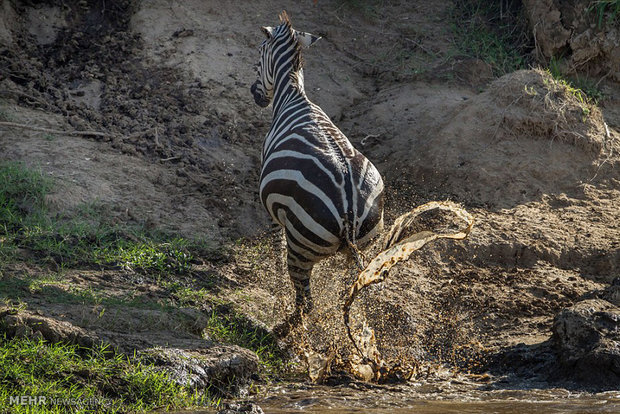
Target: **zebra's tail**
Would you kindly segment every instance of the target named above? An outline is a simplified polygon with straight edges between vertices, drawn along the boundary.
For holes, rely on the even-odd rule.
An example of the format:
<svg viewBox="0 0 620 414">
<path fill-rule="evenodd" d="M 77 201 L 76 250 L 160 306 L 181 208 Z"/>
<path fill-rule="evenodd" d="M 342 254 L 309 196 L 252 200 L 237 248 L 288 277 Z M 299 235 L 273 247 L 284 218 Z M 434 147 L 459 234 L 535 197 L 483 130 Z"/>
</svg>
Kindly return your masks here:
<svg viewBox="0 0 620 414">
<path fill-rule="evenodd" d="M 354 223 L 352 217 L 349 221 L 345 219 L 345 239 L 348 246 L 356 263 L 362 271 L 365 267 L 365 259 L 363 253 L 358 249 L 355 237 L 355 230 L 350 223 Z"/>
<path fill-rule="evenodd" d="M 360 269 L 360 270 L 364 270 L 366 266 L 365 267 L 364 261 L 365 263 L 365 258 L 362 252 L 358 249 L 356 245 L 349 240 L 347 238 L 347 244 L 349 248 L 351 251 L 352 255 L 356 262 L 356 263 Z"/>
</svg>

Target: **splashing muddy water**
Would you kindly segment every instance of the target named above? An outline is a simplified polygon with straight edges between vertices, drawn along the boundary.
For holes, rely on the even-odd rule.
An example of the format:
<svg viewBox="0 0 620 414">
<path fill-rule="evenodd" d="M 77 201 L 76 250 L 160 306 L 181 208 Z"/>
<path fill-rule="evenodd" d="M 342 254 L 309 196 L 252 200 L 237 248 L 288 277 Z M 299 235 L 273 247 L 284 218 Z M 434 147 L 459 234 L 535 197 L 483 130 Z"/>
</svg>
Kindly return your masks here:
<svg viewBox="0 0 620 414">
<path fill-rule="evenodd" d="M 378 316 L 384 322 L 386 315 L 394 315 L 395 309 L 384 311 L 378 308 L 376 298 L 383 296 L 380 291 L 373 291 L 360 308 L 353 312 L 356 327 L 352 327 L 351 309 L 356 297 L 369 286 L 379 284 L 385 281 L 391 268 L 400 262 L 407 260 L 412 254 L 431 242 L 441 239 L 461 240 L 466 238 L 471 231 L 474 223 L 474 217 L 455 203 L 446 201 L 426 203 L 399 217 L 389 231 L 383 236 L 383 241 L 366 251 L 367 255 L 353 248 L 359 264 L 359 258 L 372 257 L 370 261 L 346 289 L 344 300 L 334 300 L 331 307 L 318 307 L 323 316 L 311 318 L 293 330 L 293 335 L 299 338 L 292 342 L 297 353 L 304 357 L 308 370 L 308 376 L 314 383 L 322 383 L 332 370 L 344 369 L 358 379 L 380 383 L 399 382 L 409 380 L 420 373 L 420 367 L 417 356 L 407 345 L 410 341 L 410 335 L 401 335 L 405 342 L 400 345 L 392 344 L 393 352 L 382 353 L 374 329 L 363 314 L 370 311 Z M 442 222 L 446 222 L 446 213 L 451 213 L 460 225 L 457 230 L 446 231 L 445 226 L 424 225 L 424 231 L 411 232 L 412 226 L 419 221 L 421 215 L 430 211 L 438 211 Z M 399 329 L 400 323 L 391 323 L 389 330 Z M 332 306 L 344 302 L 344 306 Z M 438 232 L 437 228 L 444 228 Z M 466 224 L 463 229 L 462 222 Z"/>
<path fill-rule="evenodd" d="M 469 213 L 454 203 L 448 202 L 431 202 L 420 206 L 398 218 L 388 233 L 383 245 L 384 250 L 377 255 L 360 274 L 350 289 L 343 308 L 344 320 L 349 338 L 354 345 L 361 360 L 351 362 L 351 370 L 357 378 L 379 381 L 395 376 L 400 378 L 409 379 L 416 373 L 418 363 L 410 364 L 404 370 L 402 362 L 396 362 L 395 366 L 387 366 L 377 348 L 375 335 L 371 328 L 364 323 L 362 331 L 355 339 L 351 331 L 349 312 L 354 300 L 361 290 L 373 284 L 383 282 L 387 276 L 389 269 L 399 262 L 408 259 L 410 255 L 434 240 L 443 239 L 461 240 L 467 237 L 473 227 L 474 219 Z M 403 232 L 415 222 L 416 217 L 425 212 L 436 209 L 452 212 L 468 225 L 464 230 L 455 233 L 441 234 L 426 230 L 414 234 L 399 242 Z M 318 376 L 310 375 L 313 381 L 321 378 Z M 309 363 L 311 373 L 314 367 Z"/>
</svg>

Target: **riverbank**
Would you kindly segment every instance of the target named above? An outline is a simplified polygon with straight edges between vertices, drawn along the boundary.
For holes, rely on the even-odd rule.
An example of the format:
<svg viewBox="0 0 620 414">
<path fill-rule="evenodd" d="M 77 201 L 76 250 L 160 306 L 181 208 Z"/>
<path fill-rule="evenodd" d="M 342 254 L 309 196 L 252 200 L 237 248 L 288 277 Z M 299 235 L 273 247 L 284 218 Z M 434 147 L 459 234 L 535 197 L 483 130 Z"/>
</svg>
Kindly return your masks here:
<svg viewBox="0 0 620 414">
<path fill-rule="evenodd" d="M 13 394 L 105 400 L 118 412 L 207 406 L 238 397 L 269 405 L 271 396 L 311 388 L 308 398 L 373 386 L 357 379 L 349 363 L 355 353 L 341 320 L 343 296 L 357 275 L 345 258 L 337 256 L 320 264 L 311 282 L 318 304 L 300 329 L 279 344 L 270 331 L 292 308 L 293 293 L 282 264 L 280 245 L 256 196 L 261 143 L 270 123 L 270 113 L 255 106 L 249 93 L 262 25 L 274 25 L 281 8 L 287 8 L 295 27 L 324 37 L 304 56 L 307 92 L 379 169 L 387 185 L 386 214 L 387 223 L 424 202 L 450 199 L 474 215 L 475 225 L 467 240 L 432 243 L 393 269 L 384 283 L 365 289 L 352 306 L 354 333 L 366 325 L 373 329 L 382 358 L 403 369 L 390 378 L 406 385 L 377 385 L 377 390 L 416 395 L 417 383 L 447 396 L 462 381 L 464 399 L 493 390 L 506 397 L 512 389 L 564 389 L 568 393 L 594 393 L 618 390 L 620 227 L 620 123 L 617 62 L 606 46 L 618 32 L 607 29 L 615 17 L 604 8 L 599 15 L 550 8 L 545 15 L 511 3 L 501 11 L 474 1 L 432 2 L 427 4 L 354 2 L 257 3 L 252 9 L 206 2 L 80 2 L 32 4 L 4 0 L 0 14 L 0 297 L 1 353 L 6 356 L 0 403 L 7 407 Z M 308 386 L 305 360 L 311 355 L 329 360 L 323 386 Z M 575 34 L 554 39 L 549 30 L 558 14 L 574 20 Z M 439 215 L 425 216 L 412 231 L 443 225 Z M 544 16 L 536 43 L 530 29 L 534 16 Z"/>
</svg>

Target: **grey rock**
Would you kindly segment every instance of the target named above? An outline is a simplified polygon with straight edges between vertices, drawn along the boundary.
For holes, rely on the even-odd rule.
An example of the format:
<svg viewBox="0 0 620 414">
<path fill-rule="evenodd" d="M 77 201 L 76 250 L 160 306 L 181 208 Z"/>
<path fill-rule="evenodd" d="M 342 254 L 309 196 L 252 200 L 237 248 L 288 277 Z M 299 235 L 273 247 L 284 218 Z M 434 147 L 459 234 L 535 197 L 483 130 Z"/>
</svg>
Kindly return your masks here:
<svg viewBox="0 0 620 414">
<path fill-rule="evenodd" d="M 600 387 L 608 387 L 617 388 L 620 384 L 620 308 L 603 299 L 590 299 L 578 303 L 561 311 L 555 318 L 553 326 L 553 341 L 557 352 L 561 370 L 572 379 Z"/>
<path fill-rule="evenodd" d="M 216 413 L 218 414 L 265 414 L 261 407 L 253 403 L 249 402 L 241 402 L 239 403 L 225 403 L 222 409 Z"/>
<path fill-rule="evenodd" d="M 616 277 L 606 289 L 602 292 L 601 298 L 608 301 L 616 306 L 620 306 L 620 277 Z"/>
<path fill-rule="evenodd" d="M 259 360 L 255 353 L 235 345 L 217 345 L 209 347 L 192 349 L 164 348 L 155 348 L 139 351 L 140 356 L 145 356 L 156 365 L 168 373 L 171 378 L 181 385 L 187 385 L 193 388 L 204 389 L 210 386 L 218 388 L 225 387 L 227 393 L 231 388 L 238 388 L 248 383 L 251 377 L 257 374 Z"/>
</svg>

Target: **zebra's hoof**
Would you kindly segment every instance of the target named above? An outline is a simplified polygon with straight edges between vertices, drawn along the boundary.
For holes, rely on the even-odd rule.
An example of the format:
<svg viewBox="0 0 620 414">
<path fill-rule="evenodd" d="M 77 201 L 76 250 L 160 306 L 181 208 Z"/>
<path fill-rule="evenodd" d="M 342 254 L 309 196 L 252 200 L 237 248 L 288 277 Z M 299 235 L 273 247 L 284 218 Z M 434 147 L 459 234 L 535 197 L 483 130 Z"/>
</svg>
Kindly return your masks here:
<svg viewBox="0 0 620 414">
<path fill-rule="evenodd" d="M 297 327 L 302 321 L 302 309 L 296 309 L 290 316 L 286 318 L 286 320 L 279 324 L 274 327 L 272 331 L 274 335 L 278 338 L 282 338 L 287 336 L 293 328 Z"/>
<path fill-rule="evenodd" d="M 308 314 L 313 310 L 314 305 L 312 301 L 310 300 L 311 301 L 306 301 L 302 307 L 302 313 L 307 315 Z"/>
</svg>

